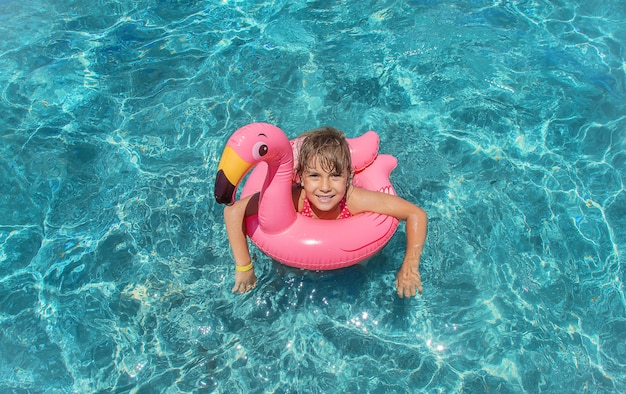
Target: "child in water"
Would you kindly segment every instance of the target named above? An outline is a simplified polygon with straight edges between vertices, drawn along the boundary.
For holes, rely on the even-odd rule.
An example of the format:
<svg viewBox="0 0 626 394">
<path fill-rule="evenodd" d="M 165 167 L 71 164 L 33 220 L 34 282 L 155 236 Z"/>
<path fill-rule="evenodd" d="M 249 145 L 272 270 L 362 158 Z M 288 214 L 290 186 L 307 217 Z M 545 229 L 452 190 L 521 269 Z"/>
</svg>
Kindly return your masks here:
<svg viewBox="0 0 626 394">
<path fill-rule="evenodd" d="M 331 127 L 323 127 L 304 133 L 295 171 L 300 183 L 293 186 L 292 195 L 294 206 L 300 214 L 323 220 L 341 219 L 364 212 L 371 212 L 388 215 L 406 221 L 406 248 L 403 262 L 396 276 L 396 287 L 399 298 L 409 298 L 416 295 L 416 290 L 422 293 L 422 288 L 419 265 L 427 229 L 427 216 L 424 210 L 400 197 L 384 193 L 362 189 L 351 184 L 352 170 L 350 150 L 343 133 Z M 259 192 L 225 207 L 224 214 L 227 233 L 236 264 L 241 267 L 252 266 L 245 230 L 245 217 L 256 214 L 258 209 Z M 233 292 L 243 293 L 255 288 L 257 279 L 253 268 L 246 271 L 236 270 Z"/>
</svg>

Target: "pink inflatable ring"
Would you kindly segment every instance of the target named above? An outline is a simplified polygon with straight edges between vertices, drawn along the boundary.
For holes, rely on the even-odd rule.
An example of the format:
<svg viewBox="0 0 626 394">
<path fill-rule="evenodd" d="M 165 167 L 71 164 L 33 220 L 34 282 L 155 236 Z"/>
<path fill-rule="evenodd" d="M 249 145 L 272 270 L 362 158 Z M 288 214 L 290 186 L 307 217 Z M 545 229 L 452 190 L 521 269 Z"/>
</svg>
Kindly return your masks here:
<svg viewBox="0 0 626 394">
<path fill-rule="evenodd" d="M 268 256 L 288 266 L 311 270 L 332 270 L 353 265 L 364 260 L 378 252 L 392 237 L 398 225 L 398 220 L 393 217 L 372 213 L 362 213 L 342 220 L 322 220 L 306 217 L 297 213 L 293 205 L 291 188 L 294 181 L 294 153 L 299 147 L 298 140 L 290 141 L 278 127 L 264 123 L 253 123 L 239 129 L 229 138 L 219 163 L 215 186 L 215 198 L 219 203 L 230 204 L 234 203 L 238 186 L 248 171 L 254 167 L 242 190 L 241 198 L 260 192 L 258 214 L 246 218 L 246 231 L 251 240 Z M 353 184 L 359 187 L 395 195 L 395 191 L 389 180 L 389 175 L 398 163 L 394 156 L 378 154 L 379 137 L 375 132 L 369 131 L 360 137 L 348 139 L 354 171 Z"/>
</svg>

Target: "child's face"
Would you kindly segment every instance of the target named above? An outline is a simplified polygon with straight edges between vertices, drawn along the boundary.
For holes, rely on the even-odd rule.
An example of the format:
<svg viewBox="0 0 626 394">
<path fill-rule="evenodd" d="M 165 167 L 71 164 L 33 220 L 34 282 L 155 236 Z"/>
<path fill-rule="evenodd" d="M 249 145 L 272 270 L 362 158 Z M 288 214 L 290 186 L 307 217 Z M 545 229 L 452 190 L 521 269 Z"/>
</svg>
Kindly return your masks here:
<svg viewBox="0 0 626 394">
<path fill-rule="evenodd" d="M 301 178 L 306 196 L 310 203 L 315 215 L 321 219 L 335 219 L 339 216 L 340 210 L 339 204 L 346 193 L 348 185 L 348 171 L 342 173 L 328 172 L 324 170 L 317 160 L 314 166 L 307 168 L 303 173 Z"/>
</svg>

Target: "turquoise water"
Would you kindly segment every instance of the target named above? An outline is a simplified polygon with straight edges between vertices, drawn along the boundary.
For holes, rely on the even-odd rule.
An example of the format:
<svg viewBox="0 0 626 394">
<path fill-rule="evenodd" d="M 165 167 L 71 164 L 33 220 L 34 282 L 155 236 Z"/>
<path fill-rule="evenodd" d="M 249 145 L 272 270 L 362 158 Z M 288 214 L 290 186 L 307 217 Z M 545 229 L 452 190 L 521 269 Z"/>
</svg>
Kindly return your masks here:
<svg viewBox="0 0 626 394">
<path fill-rule="evenodd" d="M 620 1 L 375 1 L 367 2 L 309 1 L 66 1 L 1 0 L 0 13 L 0 392 L 34 393 L 109 392 L 157 393 L 200 392 L 352 393 L 433 392 L 449 393 L 626 392 L 626 316 L 624 252 L 626 245 L 626 59 L 626 10 Z M 426 209 L 431 221 L 422 263 L 423 295 L 409 301 L 396 298 L 393 284 L 404 250 L 403 230 L 369 264 L 324 274 L 289 270 L 255 251 L 259 286 L 246 296 L 232 295 L 233 267 L 222 221 L 222 207 L 213 202 L 212 190 L 218 157 L 230 132 L 252 121 L 272 122 L 291 135 L 329 123 L 352 137 L 372 128 L 381 134 L 381 151 L 399 157 L 392 180 L 401 195 Z"/>
</svg>

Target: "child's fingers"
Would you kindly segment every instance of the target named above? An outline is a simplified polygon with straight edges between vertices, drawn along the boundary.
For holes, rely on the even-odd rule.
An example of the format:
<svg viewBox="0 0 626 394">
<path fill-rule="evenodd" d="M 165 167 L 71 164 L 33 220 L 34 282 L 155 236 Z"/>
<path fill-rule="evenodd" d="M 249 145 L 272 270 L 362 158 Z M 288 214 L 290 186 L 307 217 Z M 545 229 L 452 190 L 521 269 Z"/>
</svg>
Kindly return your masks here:
<svg viewBox="0 0 626 394">
<path fill-rule="evenodd" d="M 417 292 L 421 294 L 423 290 L 421 282 L 418 277 L 417 283 L 406 284 L 401 282 L 403 281 L 396 279 L 396 285 L 397 293 L 400 298 L 410 298 L 416 296 Z"/>
<path fill-rule="evenodd" d="M 401 298 L 410 298 L 416 295 L 416 291 L 415 286 L 404 286 L 402 287 L 398 286 L 397 289 L 398 296 Z"/>
<path fill-rule="evenodd" d="M 251 283 L 237 282 L 232 289 L 232 293 L 237 293 L 242 294 L 251 290 L 255 288 L 256 286 L 256 281 L 253 283 Z"/>
</svg>

